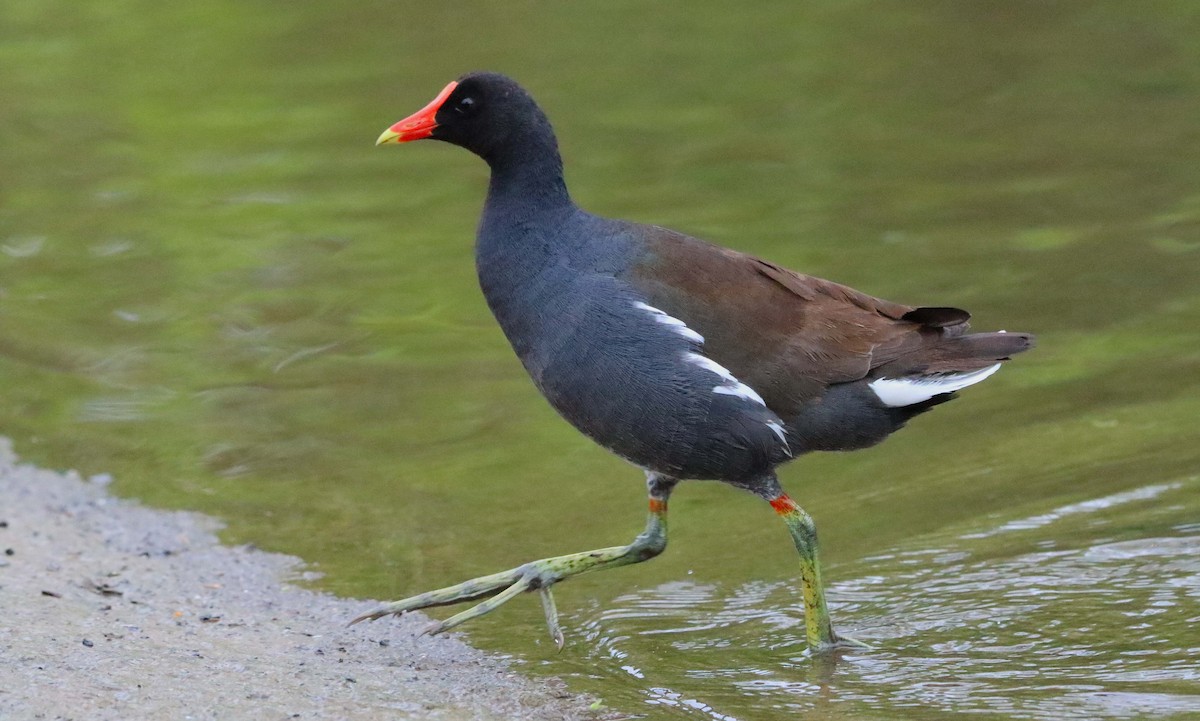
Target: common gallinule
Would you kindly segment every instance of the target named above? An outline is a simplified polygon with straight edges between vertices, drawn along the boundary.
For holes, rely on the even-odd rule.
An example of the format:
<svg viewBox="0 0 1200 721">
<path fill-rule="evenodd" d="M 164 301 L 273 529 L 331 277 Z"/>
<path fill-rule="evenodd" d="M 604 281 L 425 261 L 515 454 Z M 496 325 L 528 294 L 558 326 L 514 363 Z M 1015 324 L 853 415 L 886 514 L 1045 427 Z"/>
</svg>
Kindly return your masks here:
<svg viewBox="0 0 1200 721">
<path fill-rule="evenodd" d="M 645 530 L 630 544 L 532 561 L 512 569 L 394 602 L 359 618 L 355 622 L 415 609 L 488 599 L 431 627 L 435 634 L 487 613 L 524 591 L 539 590 L 552 636 L 561 648 L 563 642 L 550 587 L 572 575 L 645 561 L 665 550 L 668 497 L 680 479 L 717 479 L 765 498 L 783 520 L 800 555 L 807 642 L 814 652 L 846 643 L 832 628 L 822 586 L 815 527 L 811 517 L 782 490 L 774 469 L 806 452 L 859 449 L 877 444 L 916 415 L 953 398 L 956 391 L 986 379 L 1010 356 L 1033 346 L 1029 333 L 967 333 L 969 313 L 955 308 L 909 306 L 878 299 L 837 283 L 806 275 L 660 227 L 598 217 L 580 209 L 568 194 L 555 135 L 546 116 L 528 93 L 508 76 L 475 72 L 447 85 L 428 106 L 384 131 L 377 145 L 433 138 L 464 147 L 490 164 L 490 183 L 476 239 L 476 268 L 487 302 L 535 385 L 566 420 L 599 444 L 646 471 L 650 512 Z"/>
</svg>

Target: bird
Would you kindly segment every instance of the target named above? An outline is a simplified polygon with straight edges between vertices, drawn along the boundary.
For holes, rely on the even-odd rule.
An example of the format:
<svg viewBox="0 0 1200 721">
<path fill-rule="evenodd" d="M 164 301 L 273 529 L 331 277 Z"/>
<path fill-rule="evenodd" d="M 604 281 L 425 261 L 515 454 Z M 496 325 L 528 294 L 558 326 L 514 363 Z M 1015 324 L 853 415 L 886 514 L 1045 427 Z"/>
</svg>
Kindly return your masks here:
<svg viewBox="0 0 1200 721">
<path fill-rule="evenodd" d="M 472 72 L 446 85 L 429 104 L 381 133 L 377 146 L 430 139 L 457 145 L 484 159 L 491 171 L 475 243 L 476 271 L 486 302 L 530 378 L 552 407 L 579 432 L 645 472 L 649 510 L 645 529 L 629 544 L 530 561 L 511 569 L 386 604 L 353 620 L 351 624 L 414 610 L 475 601 L 479 603 L 426 629 L 436 634 L 487 614 L 523 592 L 539 592 L 549 633 L 560 650 L 565 642 L 551 588 L 574 575 L 647 561 L 666 548 L 668 499 L 681 480 L 718 480 L 767 500 L 786 528 L 799 555 L 807 649 L 814 655 L 863 644 L 834 630 L 821 576 L 816 528 L 813 518 L 782 489 L 776 469 L 812 451 L 847 451 L 876 445 L 911 420 L 995 373 L 1006 359 L 1035 345 L 1033 334 L 1013 332 L 968 333 L 969 313 L 954 307 L 909 305 L 888 301 L 663 227 L 604 217 L 580 209 L 568 191 L 556 136 L 544 111 L 517 81 L 495 72 Z"/>
</svg>

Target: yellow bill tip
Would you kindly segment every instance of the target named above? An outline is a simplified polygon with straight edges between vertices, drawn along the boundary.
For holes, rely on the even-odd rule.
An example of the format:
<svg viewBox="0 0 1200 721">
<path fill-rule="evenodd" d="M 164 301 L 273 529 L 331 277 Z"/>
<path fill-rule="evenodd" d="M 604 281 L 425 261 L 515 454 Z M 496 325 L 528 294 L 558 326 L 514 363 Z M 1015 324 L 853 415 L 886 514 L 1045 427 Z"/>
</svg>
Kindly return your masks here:
<svg viewBox="0 0 1200 721">
<path fill-rule="evenodd" d="M 396 132 L 390 128 L 389 128 L 380 135 L 376 142 L 376 146 L 382 145 L 388 143 L 399 143 L 400 133 Z"/>
</svg>

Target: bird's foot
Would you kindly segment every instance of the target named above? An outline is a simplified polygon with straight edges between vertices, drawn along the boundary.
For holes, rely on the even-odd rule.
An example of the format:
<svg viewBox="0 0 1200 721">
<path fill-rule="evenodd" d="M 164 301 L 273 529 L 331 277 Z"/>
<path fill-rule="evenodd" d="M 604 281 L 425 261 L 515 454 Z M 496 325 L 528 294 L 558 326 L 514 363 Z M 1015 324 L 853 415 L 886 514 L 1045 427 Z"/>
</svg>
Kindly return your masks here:
<svg viewBox="0 0 1200 721">
<path fill-rule="evenodd" d="M 397 615 L 413 610 L 454 604 L 486 598 L 486 600 L 464 611 L 431 625 L 421 633 L 435 635 L 489 613 L 521 593 L 536 590 L 540 593 L 548 629 L 558 648 L 562 649 L 564 641 L 555 604 L 550 590 L 553 585 L 566 577 L 623 561 L 629 547 L 617 547 L 532 561 L 507 571 L 480 577 L 452 586 L 421 594 L 390 603 L 351 621 L 350 626 L 365 620 L 374 620 L 390 615 Z"/>
<path fill-rule="evenodd" d="M 393 602 L 353 620 L 351 624 L 420 609 L 486 599 L 471 608 L 432 625 L 424 633 L 437 634 L 489 613 L 521 593 L 535 590 L 540 593 L 548 629 L 558 648 L 562 649 L 564 641 L 555 604 L 550 589 L 556 583 L 569 577 L 591 571 L 622 566 L 647 560 L 661 553 L 666 544 L 666 499 L 671 487 L 653 484 L 646 530 L 629 544 L 536 560 L 506 571 L 476 578 L 462 583 Z"/>
<path fill-rule="evenodd" d="M 816 657 L 834 652 L 856 650 L 870 650 L 872 646 L 853 637 L 837 633 L 831 633 L 831 638 L 818 644 L 810 644 L 805 655 Z"/>
</svg>

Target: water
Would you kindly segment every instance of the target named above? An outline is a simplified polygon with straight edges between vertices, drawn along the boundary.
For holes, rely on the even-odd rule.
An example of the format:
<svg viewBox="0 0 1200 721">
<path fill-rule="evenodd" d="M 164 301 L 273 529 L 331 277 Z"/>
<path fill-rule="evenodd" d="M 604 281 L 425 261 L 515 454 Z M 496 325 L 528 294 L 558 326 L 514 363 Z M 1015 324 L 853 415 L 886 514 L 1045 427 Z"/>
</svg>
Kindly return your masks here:
<svg viewBox="0 0 1200 721">
<path fill-rule="evenodd" d="M 641 529 L 642 478 L 576 434 L 538 398 L 487 312 L 473 277 L 471 240 L 487 171 L 465 151 L 431 143 L 375 150 L 376 135 L 467 69 L 503 69 L 532 87 L 558 126 L 574 195 L 592 211 L 666 225 L 908 303 L 953 303 L 973 310 L 977 327 L 1036 331 L 1041 347 L 874 450 L 806 458 L 786 468 L 783 481 L 819 522 L 835 623 L 874 648 L 828 660 L 805 657 L 794 550 L 762 501 L 718 484 L 688 483 L 672 499 L 671 548 L 653 563 L 574 579 L 556 591 L 569 645 L 554 654 L 534 598 L 522 598 L 466 629 L 473 642 L 515 655 L 530 671 L 558 674 L 622 714 L 652 718 L 936 719 L 968 713 L 989 718 L 1200 718 L 1200 442 L 1200 162 L 1200 15 L 1191 3 L 759 3 L 753 10 L 705 2 L 674 6 L 371 2 L 343 8 L 202 0 L 177 7 L 131 0 L 94 4 L 17 1 L 0 6 L 0 424 L 29 459 L 115 476 L 117 491 L 158 505 L 206 510 L 228 521 L 227 539 L 300 554 L 325 573 L 323 588 L 370 597 L 398 597 L 540 557 L 628 541 Z"/>
</svg>

